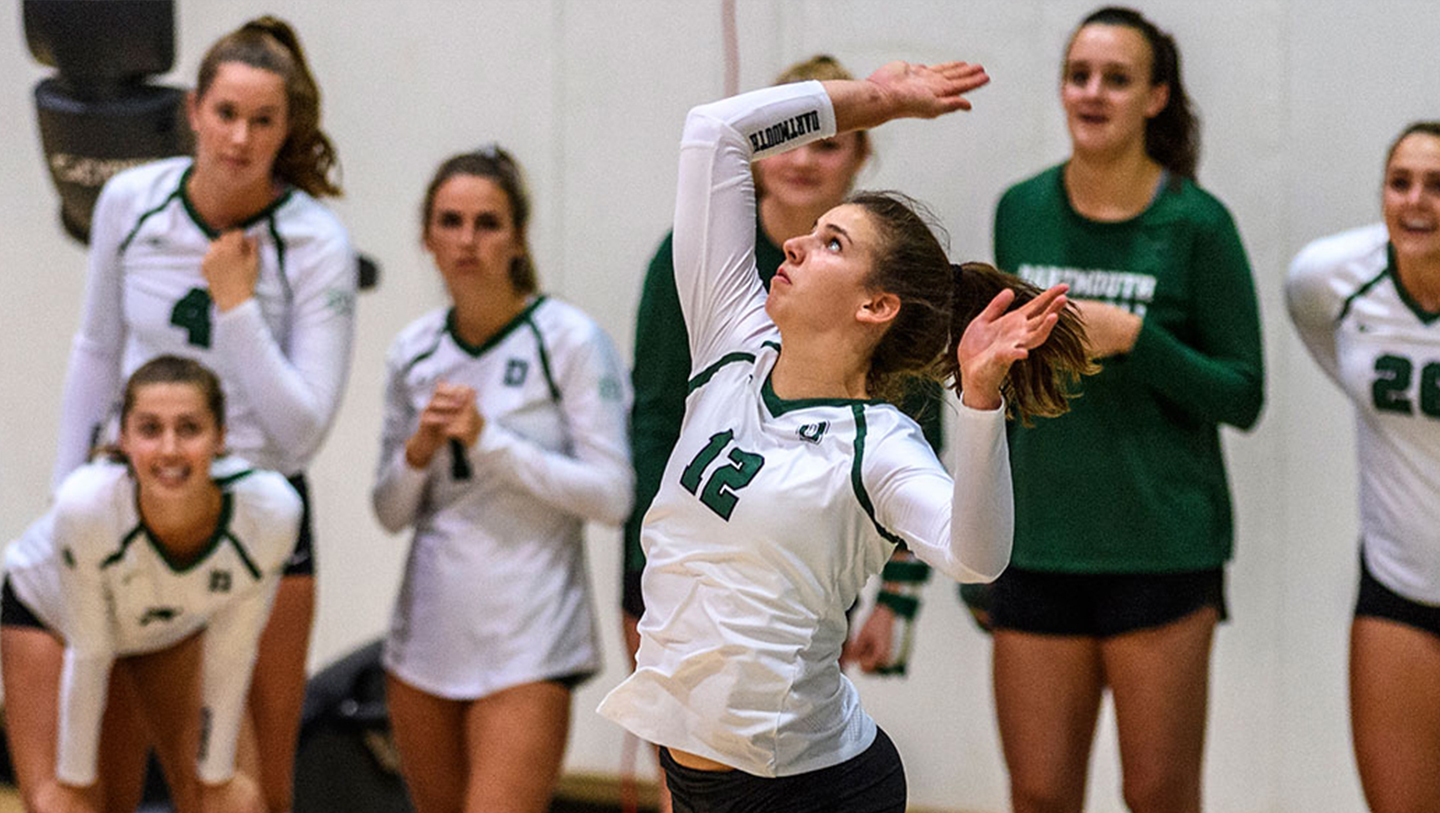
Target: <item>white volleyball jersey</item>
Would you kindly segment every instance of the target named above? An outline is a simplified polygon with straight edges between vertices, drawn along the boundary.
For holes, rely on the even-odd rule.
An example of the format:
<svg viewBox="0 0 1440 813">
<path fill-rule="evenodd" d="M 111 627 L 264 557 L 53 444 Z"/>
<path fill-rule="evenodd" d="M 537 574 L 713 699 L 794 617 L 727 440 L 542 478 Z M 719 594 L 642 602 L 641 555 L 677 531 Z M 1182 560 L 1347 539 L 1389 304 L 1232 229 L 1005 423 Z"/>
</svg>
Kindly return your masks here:
<svg viewBox="0 0 1440 813">
<path fill-rule="evenodd" d="M 633 480 L 626 437 L 628 382 L 609 338 L 589 317 L 567 303 L 540 297 L 481 347 L 467 345 L 450 328 L 448 311 L 440 308 L 411 323 L 396 339 L 389 352 L 384 431 L 374 502 L 379 521 L 392 532 L 411 525 L 415 532 L 384 652 L 384 666 L 399 678 L 431 694 L 456 699 L 479 698 L 519 684 L 593 672 L 601 665 L 582 539 L 584 520 L 619 525 L 629 513 Z M 441 380 L 474 388 L 484 426 L 476 444 L 457 462 L 454 447 L 442 447 L 426 470 L 411 469 L 403 452 L 436 385 Z"/>
<path fill-rule="evenodd" d="M 904 540 L 921 559 L 957 579 L 992 580 L 1008 561 L 1013 521 L 1003 411 L 981 412 L 962 407 L 954 451 L 958 478 L 947 476 L 916 424 L 889 404 L 845 399 L 781 400 L 770 386 L 770 373 L 781 352 L 754 266 L 754 196 L 748 163 L 753 159 L 835 133 L 833 111 L 821 84 L 811 82 L 762 90 L 691 110 L 682 142 L 674 237 L 676 278 L 695 364 L 681 435 L 641 534 L 647 560 L 642 582 L 646 605 L 636 671 L 605 698 L 599 712 L 647 740 L 701 755 L 758 776 L 792 775 L 838 764 L 860 753 L 873 741 L 875 727 L 838 664 L 848 609 L 867 578 L 880 571 L 897 541 Z"/>
<path fill-rule="evenodd" d="M 200 265 L 217 233 L 198 215 L 184 190 L 192 159 L 175 157 L 118 173 L 105 185 L 95 208 L 84 306 L 67 373 L 55 483 L 84 461 L 94 441 L 114 432 L 113 419 L 124 380 L 141 364 L 162 353 L 196 358 L 218 374 L 227 396 L 227 447 L 259 466 L 289 475 L 301 472 L 315 453 L 336 412 L 350 363 L 357 265 L 345 229 L 328 209 L 299 189 L 290 189 L 242 226 L 246 235 L 259 241 L 259 275 L 253 298 L 221 315 L 212 302 Z"/>
<path fill-rule="evenodd" d="M 1373 575 L 1391 590 L 1413 601 L 1440 606 L 1440 313 L 1427 312 L 1410 297 L 1400 283 L 1384 224 L 1375 224 L 1317 240 L 1302 250 L 1293 261 L 1286 288 L 1291 318 L 1312 355 L 1328 375 L 1345 391 L 1356 408 L 1361 527 L 1365 560 Z"/>
<path fill-rule="evenodd" d="M 230 459 L 218 464 L 213 474 L 222 488 L 222 509 L 214 536 L 192 561 L 176 561 L 152 535 L 138 514 L 136 484 L 124 464 L 106 461 L 81 466 L 64 481 L 51 510 L 6 551 L 6 571 L 18 598 L 67 644 L 59 700 L 60 715 L 56 776 L 67 783 L 86 786 L 95 780 L 97 751 L 111 664 L 116 657 L 162 650 L 203 629 L 202 701 L 205 720 L 198 775 L 206 782 L 221 782 L 233 775 L 235 747 L 257 646 L 285 562 L 296 538 L 302 509 L 298 495 L 282 476 Z"/>
</svg>

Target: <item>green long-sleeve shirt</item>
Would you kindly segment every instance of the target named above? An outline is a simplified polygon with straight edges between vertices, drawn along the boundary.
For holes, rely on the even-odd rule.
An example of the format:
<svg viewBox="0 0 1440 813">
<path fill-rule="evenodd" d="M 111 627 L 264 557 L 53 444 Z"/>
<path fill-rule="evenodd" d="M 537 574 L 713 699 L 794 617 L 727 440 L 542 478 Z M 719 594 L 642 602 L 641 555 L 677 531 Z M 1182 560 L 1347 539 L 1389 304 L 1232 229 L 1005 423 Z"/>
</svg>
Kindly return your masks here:
<svg viewBox="0 0 1440 813">
<path fill-rule="evenodd" d="M 1248 262 L 1234 223 L 1222 203 L 1188 180 L 1166 181 L 1145 212 L 1122 222 L 1094 222 L 1073 211 L 1063 187 L 1062 167 L 1054 167 L 1009 189 L 998 204 L 994 229 L 996 264 L 1043 287 L 1066 282 L 1073 298 L 1108 301 L 1144 317 L 1138 338 L 1130 353 L 1103 360 L 1103 371 L 1084 380 L 1068 415 L 1011 430 L 1010 445 L 1015 492 L 1016 528 L 1012 564 L 1028 569 L 1090 573 L 1173 572 L 1217 567 L 1230 557 L 1233 537 L 1232 509 L 1218 432 L 1221 422 L 1248 429 L 1257 419 L 1263 403 L 1263 364 L 1258 310 Z"/>
</svg>

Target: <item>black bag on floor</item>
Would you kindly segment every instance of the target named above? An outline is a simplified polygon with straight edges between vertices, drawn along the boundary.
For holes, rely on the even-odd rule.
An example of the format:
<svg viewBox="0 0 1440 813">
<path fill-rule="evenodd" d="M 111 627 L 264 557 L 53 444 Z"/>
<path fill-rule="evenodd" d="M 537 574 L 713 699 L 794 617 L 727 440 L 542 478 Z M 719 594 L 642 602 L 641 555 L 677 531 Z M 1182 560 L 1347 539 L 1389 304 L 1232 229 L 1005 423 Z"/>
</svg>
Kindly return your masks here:
<svg viewBox="0 0 1440 813">
<path fill-rule="evenodd" d="M 307 685 L 295 770 L 294 813 L 414 813 L 398 770 L 398 755 L 393 742 L 385 699 L 385 675 L 380 663 L 381 641 L 373 642 L 338 660 L 311 678 Z"/>
</svg>

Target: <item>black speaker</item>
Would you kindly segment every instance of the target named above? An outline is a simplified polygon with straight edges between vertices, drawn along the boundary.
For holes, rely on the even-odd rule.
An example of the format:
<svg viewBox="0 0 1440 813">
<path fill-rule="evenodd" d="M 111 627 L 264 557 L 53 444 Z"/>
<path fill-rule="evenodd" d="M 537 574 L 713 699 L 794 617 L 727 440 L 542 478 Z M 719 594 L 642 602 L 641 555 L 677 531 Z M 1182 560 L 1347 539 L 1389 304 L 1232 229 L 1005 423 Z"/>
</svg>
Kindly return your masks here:
<svg viewBox="0 0 1440 813">
<path fill-rule="evenodd" d="M 57 69 L 57 75 L 39 82 L 35 95 L 42 145 L 52 179 L 61 197 L 61 222 L 69 235 L 87 243 L 94 204 L 104 182 L 121 169 L 160 158 L 189 153 L 190 132 L 183 120 L 184 89 L 146 84 L 145 77 L 170 70 L 174 61 L 174 0 L 23 0 L 23 22 L 29 51 L 41 63 Z"/>
</svg>

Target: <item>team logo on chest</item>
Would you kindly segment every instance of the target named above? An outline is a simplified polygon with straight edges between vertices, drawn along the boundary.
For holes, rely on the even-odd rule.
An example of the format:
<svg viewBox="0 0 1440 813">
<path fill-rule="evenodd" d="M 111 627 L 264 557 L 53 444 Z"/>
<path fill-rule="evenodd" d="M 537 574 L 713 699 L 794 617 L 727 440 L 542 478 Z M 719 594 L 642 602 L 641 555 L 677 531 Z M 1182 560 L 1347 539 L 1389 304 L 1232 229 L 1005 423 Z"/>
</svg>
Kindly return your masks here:
<svg viewBox="0 0 1440 813">
<path fill-rule="evenodd" d="M 178 617 L 181 613 L 181 608 L 170 606 L 148 607 L 139 620 L 139 626 L 144 627 L 155 622 L 168 622 Z"/>
<path fill-rule="evenodd" d="M 529 366 L 527 361 L 513 357 L 507 361 L 503 379 L 503 383 L 507 386 L 514 387 L 522 386 L 527 376 Z"/>
<path fill-rule="evenodd" d="M 797 429 L 797 436 L 801 439 L 818 445 L 830 426 L 828 421 L 821 421 L 814 423 L 804 424 Z"/>
<path fill-rule="evenodd" d="M 210 572 L 209 585 L 208 590 L 213 593 L 229 593 L 232 588 L 232 575 L 230 571 L 226 570 L 214 570 Z"/>
</svg>

